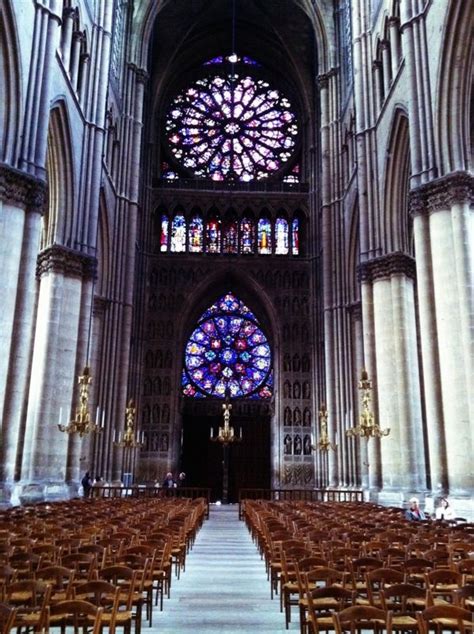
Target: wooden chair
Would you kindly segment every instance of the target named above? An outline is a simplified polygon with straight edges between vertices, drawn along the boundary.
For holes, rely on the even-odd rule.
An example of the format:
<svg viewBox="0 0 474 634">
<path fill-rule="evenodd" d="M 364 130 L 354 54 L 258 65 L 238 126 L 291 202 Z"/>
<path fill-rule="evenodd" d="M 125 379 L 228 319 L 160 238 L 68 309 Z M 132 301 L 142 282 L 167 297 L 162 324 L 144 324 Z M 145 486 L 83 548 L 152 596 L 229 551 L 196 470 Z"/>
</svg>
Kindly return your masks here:
<svg viewBox="0 0 474 634">
<path fill-rule="evenodd" d="M 383 588 L 381 592 L 382 608 L 387 612 L 391 613 L 389 629 L 402 632 L 419 630 L 419 624 L 415 614 L 419 611 L 432 606 L 432 598 L 429 592 L 418 586 L 406 583 L 397 583 Z"/>
<path fill-rule="evenodd" d="M 79 600 L 87 601 L 103 609 L 102 618 L 103 626 L 108 628 L 110 633 L 114 633 L 117 626 L 124 628 L 124 634 L 129 634 L 131 628 L 132 618 L 131 610 L 128 609 L 128 600 L 122 603 L 123 608 L 120 612 L 120 588 L 104 580 L 97 580 L 97 579 L 80 583 L 74 587 L 74 599 Z"/>
<path fill-rule="evenodd" d="M 15 627 L 14 622 L 15 624 L 16 612 L 17 612 L 16 608 L 2 602 L 0 605 L 0 625 L 2 634 L 9 634 Z"/>
<path fill-rule="evenodd" d="M 91 603 L 86 601 L 71 599 L 51 604 L 48 611 L 49 627 L 60 627 L 62 632 L 69 627 L 74 628 L 74 633 L 81 629 L 87 631 L 91 630 L 91 634 L 100 634 L 103 624 L 102 617 L 104 608 L 98 607 Z"/>
<path fill-rule="evenodd" d="M 51 585 L 52 591 L 50 600 L 52 603 L 69 599 L 72 594 L 72 589 L 74 577 L 74 571 L 59 565 L 54 565 L 39 569 L 35 574 L 36 579 L 43 582 L 43 583 Z"/>
<path fill-rule="evenodd" d="M 441 568 L 429 572 L 425 574 L 426 587 L 430 589 L 435 604 L 440 603 L 453 603 L 453 592 L 463 585 L 463 577 L 461 573 L 453 570 Z"/>
<path fill-rule="evenodd" d="M 444 604 L 446 605 L 436 605 L 417 613 L 417 617 L 421 634 L 427 634 L 433 629 L 438 634 L 446 631 L 455 632 L 460 632 L 464 634 L 472 633 L 474 631 L 472 613 L 464 608 L 454 605 Z"/>
<path fill-rule="evenodd" d="M 467 584 L 458 589 L 454 590 L 453 594 L 454 604 L 474 612 L 474 584 Z"/>
<path fill-rule="evenodd" d="M 380 568 L 370 571 L 366 574 L 367 596 L 369 604 L 378 607 L 383 608 L 382 604 L 381 593 L 384 588 L 394 584 L 400 584 L 404 582 L 405 578 L 404 573 L 398 570 L 389 568 Z"/>
<path fill-rule="evenodd" d="M 52 589 L 50 585 L 41 582 L 33 579 L 22 580 L 11 583 L 5 590 L 5 601 L 16 608 L 16 613 L 14 623 L 18 632 L 32 632 L 39 633 L 46 632 L 48 625 L 48 620 L 47 616 Z"/>
<path fill-rule="evenodd" d="M 336 634 L 345 634 L 347 631 L 353 634 L 362 630 L 374 632 L 376 634 L 382 633 L 387 627 L 387 620 L 388 616 L 384 610 L 372 606 L 359 605 L 347 607 L 340 612 L 333 612 L 332 617 L 334 628 Z"/>
<path fill-rule="evenodd" d="M 135 634 L 140 634 L 141 629 L 143 598 L 143 594 L 141 590 L 141 584 L 136 571 L 126 565 L 116 564 L 103 568 L 98 571 L 99 577 L 119 587 L 120 588 L 119 603 L 126 603 L 132 613 L 132 618 L 135 624 Z"/>
<path fill-rule="evenodd" d="M 329 586 L 321 588 L 316 588 L 312 590 L 307 590 L 306 595 L 306 612 L 301 616 L 300 629 L 301 634 L 305 634 L 309 630 L 313 634 L 317 634 L 321 631 L 333 630 L 334 626 L 332 616 L 333 612 L 339 612 L 348 607 L 353 603 L 355 596 L 354 591 L 337 586 Z"/>
</svg>

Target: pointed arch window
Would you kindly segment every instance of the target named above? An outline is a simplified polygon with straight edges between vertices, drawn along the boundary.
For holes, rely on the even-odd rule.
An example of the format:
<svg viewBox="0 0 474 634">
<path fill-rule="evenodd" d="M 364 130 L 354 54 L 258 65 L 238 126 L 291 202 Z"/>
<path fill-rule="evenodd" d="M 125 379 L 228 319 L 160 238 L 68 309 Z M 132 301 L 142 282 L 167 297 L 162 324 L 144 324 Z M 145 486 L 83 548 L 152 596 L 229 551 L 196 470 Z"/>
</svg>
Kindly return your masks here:
<svg viewBox="0 0 474 634">
<path fill-rule="evenodd" d="M 268 340 L 252 311 L 230 291 L 222 296 L 201 316 L 186 345 L 182 378 L 183 391 L 186 396 L 197 397 L 224 397 L 228 389 L 232 397 L 270 398 L 273 392 L 272 354 Z"/>
<path fill-rule="evenodd" d="M 287 255 L 289 251 L 288 230 L 288 222 L 285 218 L 277 217 L 275 224 L 275 253 L 279 255 Z"/>
<path fill-rule="evenodd" d="M 213 215 L 208 219 L 206 226 L 206 253 L 221 253 L 221 220 L 217 215 Z"/>
<path fill-rule="evenodd" d="M 185 252 L 186 248 L 186 221 L 183 214 L 178 214 L 173 218 L 171 230 L 171 252 Z"/>
<path fill-rule="evenodd" d="M 160 245 L 160 252 L 168 252 L 169 227 L 169 217 L 164 213 L 161 217 Z"/>
<path fill-rule="evenodd" d="M 299 247 L 300 239 L 300 223 L 299 218 L 295 217 L 292 222 L 292 255 L 299 255 L 300 251 L 300 245 Z"/>
<path fill-rule="evenodd" d="M 254 220 L 246 215 L 240 222 L 240 253 L 247 254 L 254 253 Z"/>
<path fill-rule="evenodd" d="M 223 239 L 223 253 L 228 254 L 238 254 L 238 226 L 237 219 L 235 214 L 230 214 L 226 221 L 224 226 Z"/>
<path fill-rule="evenodd" d="M 189 251 L 193 253 L 201 253 L 203 250 L 203 244 L 204 226 L 202 217 L 198 214 L 195 214 L 191 219 L 189 226 Z"/>
<path fill-rule="evenodd" d="M 258 254 L 272 254 L 272 247 L 271 224 L 270 219 L 265 217 L 259 219 L 258 226 Z"/>
</svg>

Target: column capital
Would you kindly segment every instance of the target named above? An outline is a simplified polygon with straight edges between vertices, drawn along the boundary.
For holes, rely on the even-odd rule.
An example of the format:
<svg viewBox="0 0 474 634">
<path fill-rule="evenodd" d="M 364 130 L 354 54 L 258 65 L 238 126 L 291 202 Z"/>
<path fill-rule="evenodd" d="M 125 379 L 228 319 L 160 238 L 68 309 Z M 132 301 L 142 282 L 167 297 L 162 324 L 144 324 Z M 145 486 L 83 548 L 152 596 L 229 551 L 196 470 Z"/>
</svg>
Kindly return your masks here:
<svg viewBox="0 0 474 634">
<path fill-rule="evenodd" d="M 46 182 L 43 180 L 0 162 L 0 199 L 4 202 L 23 208 L 28 212 L 33 212 L 43 214 L 46 192 Z"/>
<path fill-rule="evenodd" d="M 413 189 L 410 193 L 410 213 L 413 215 L 427 215 L 441 209 L 449 209 L 456 203 L 465 203 L 474 204 L 474 176 L 465 171 L 459 171 L 447 175 Z"/>
<path fill-rule="evenodd" d="M 378 279 L 388 278 L 393 275 L 402 274 L 412 279 L 416 278 L 416 266 L 414 258 L 402 252 L 395 252 L 375 258 L 363 263 L 358 266 L 358 274 L 360 282 L 372 282 Z"/>
<path fill-rule="evenodd" d="M 362 305 L 361 301 L 360 301 L 352 303 L 348 307 L 348 312 L 353 320 L 357 321 L 362 319 Z"/>
<path fill-rule="evenodd" d="M 112 301 L 104 297 L 98 296 L 94 296 L 93 303 L 93 311 L 94 315 L 101 315 L 106 312 L 107 309 Z"/>
<path fill-rule="evenodd" d="M 61 245 L 54 245 L 43 250 L 38 256 L 36 273 L 39 278 L 45 274 L 50 272 L 61 273 L 65 276 L 86 279 L 95 279 L 97 276 L 97 259 L 89 255 Z"/>
<path fill-rule="evenodd" d="M 338 72 L 338 69 L 333 67 L 333 68 L 328 71 L 317 76 L 317 81 L 320 88 L 320 89 L 327 88 L 328 86 L 329 81 L 331 78 L 336 76 Z"/>
</svg>

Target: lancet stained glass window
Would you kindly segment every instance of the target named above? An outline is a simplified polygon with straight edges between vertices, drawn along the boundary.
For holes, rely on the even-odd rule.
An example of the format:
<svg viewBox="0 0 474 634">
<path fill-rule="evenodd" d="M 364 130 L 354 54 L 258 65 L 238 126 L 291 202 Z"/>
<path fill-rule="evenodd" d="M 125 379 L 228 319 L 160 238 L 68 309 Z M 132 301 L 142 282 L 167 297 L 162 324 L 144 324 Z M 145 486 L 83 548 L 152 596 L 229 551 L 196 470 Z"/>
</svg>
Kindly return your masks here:
<svg viewBox="0 0 474 634">
<path fill-rule="evenodd" d="M 169 225 L 169 221 L 168 216 L 162 214 L 161 221 L 160 244 L 160 251 L 165 253 L 168 249 L 168 241 Z"/>
<path fill-rule="evenodd" d="M 198 253 L 203 251 L 203 220 L 199 215 L 195 215 L 191 220 L 189 226 L 189 251 L 194 253 Z"/>
<path fill-rule="evenodd" d="M 201 77 L 175 96 L 167 111 L 165 128 L 168 147 L 174 158 L 194 176 L 217 180 L 251 181 L 263 179 L 280 170 L 294 154 L 298 132 L 296 115 L 289 99 L 263 79 L 249 75 L 250 62 L 245 58 L 232 67 L 221 62 L 221 58 L 213 58 L 207 66 L 215 66 L 214 74 Z"/>
<path fill-rule="evenodd" d="M 186 249 L 186 223 L 185 219 L 183 215 L 176 215 L 173 220 L 172 224 L 171 233 L 171 252 L 184 252 Z"/>
<path fill-rule="evenodd" d="M 232 293 L 228 292 L 217 300 L 200 318 L 186 345 L 182 381 L 183 391 L 186 396 L 199 397 L 209 396 L 223 398 L 229 389 L 231 397 L 271 398 L 273 390 L 273 377 L 270 345 L 255 316 L 246 305 Z"/>
</svg>

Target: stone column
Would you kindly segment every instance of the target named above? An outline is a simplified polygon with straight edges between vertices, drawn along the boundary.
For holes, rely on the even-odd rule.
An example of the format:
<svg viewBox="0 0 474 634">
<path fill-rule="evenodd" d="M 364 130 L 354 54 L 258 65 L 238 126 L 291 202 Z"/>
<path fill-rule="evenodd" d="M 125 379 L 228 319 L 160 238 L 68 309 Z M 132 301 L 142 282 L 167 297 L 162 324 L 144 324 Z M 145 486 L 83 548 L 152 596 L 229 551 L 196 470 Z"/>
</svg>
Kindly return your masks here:
<svg viewBox="0 0 474 634">
<path fill-rule="evenodd" d="M 61 22 L 61 12 L 62 2 L 52 0 L 48 3 L 35 0 L 35 22 L 33 34 L 32 50 L 28 78 L 28 85 L 25 106 L 23 137 L 19 164 L 20 168 L 41 177 L 45 177 L 45 164 L 47 136 L 51 95 L 50 91 L 53 62 L 59 43 L 59 26 Z"/>
<path fill-rule="evenodd" d="M 474 487 L 474 472 L 472 468 L 472 447 L 473 439 L 472 422 L 474 330 L 473 283 L 473 259 L 472 214 L 474 183 L 472 175 L 461 171 L 433 181 L 412 192 L 412 209 L 419 235 L 424 228 L 425 234 L 418 237 L 418 244 L 424 245 L 422 238 L 427 242 L 426 254 L 430 259 L 431 266 L 426 269 L 432 280 L 431 290 L 420 298 L 425 304 L 424 311 L 432 316 L 435 328 L 434 341 L 425 341 L 423 346 L 424 362 L 434 376 L 435 384 L 440 384 L 443 427 L 446 446 L 446 474 L 451 495 L 462 497 L 470 496 Z M 443 476 L 443 462 L 439 459 L 434 463 Z M 422 337 L 430 337 L 434 333 L 422 331 Z M 438 361 L 438 365 L 433 365 L 433 359 Z"/>
<path fill-rule="evenodd" d="M 400 28 L 400 26 L 398 18 L 390 18 L 388 22 L 389 28 L 389 33 L 391 53 L 391 57 L 392 79 L 394 79 L 398 71 L 401 55 Z"/>
<path fill-rule="evenodd" d="M 63 12 L 63 22 L 61 30 L 61 55 L 65 69 L 69 72 L 70 59 L 71 55 L 72 38 L 74 19 L 75 14 L 77 10 L 69 7 L 66 7 Z"/>
<path fill-rule="evenodd" d="M 427 430 L 427 440 L 429 451 L 429 461 L 431 488 L 435 494 L 447 494 L 449 486 L 447 469 L 446 446 L 444 431 L 442 407 L 441 384 L 439 372 L 439 357 L 437 341 L 436 318 L 433 303 L 433 275 L 429 228 L 429 217 L 423 213 L 425 203 L 412 192 L 411 199 L 411 212 L 414 217 L 413 226 L 416 260 L 419 321 L 424 394 Z"/>
<path fill-rule="evenodd" d="M 0 240 L 3 245 L 10 244 L 12 248 L 3 248 L 0 260 L 0 285 L 3 289 L 2 308 L 0 312 L 0 337 L 2 341 L 2 354 L 0 358 L 0 407 L 2 423 L 2 468 L 0 480 L 11 483 L 15 476 L 19 447 L 22 406 L 25 400 L 26 381 L 29 369 L 32 324 L 36 294 L 36 285 L 34 275 L 45 192 L 45 182 L 5 165 L 0 165 L 0 208 L 2 208 L 0 228 Z"/>
<path fill-rule="evenodd" d="M 74 413 L 73 392 L 77 369 L 76 353 L 81 326 L 80 321 L 82 289 L 82 279 L 90 276 L 96 260 L 75 251 L 56 245 L 42 252 L 38 259 L 38 273 L 40 284 L 35 335 L 29 391 L 20 488 L 20 500 L 29 501 L 69 497 L 69 492 L 65 483 L 69 438 L 68 434 L 59 432 L 57 425 L 61 409 L 63 414 L 62 423 L 68 422 Z"/>
<path fill-rule="evenodd" d="M 391 74 L 390 51 L 389 44 L 387 41 L 383 41 L 381 45 L 382 51 L 383 78 L 383 82 L 384 94 L 387 98 L 390 89 L 391 83 Z"/>
<path fill-rule="evenodd" d="M 373 67 L 375 88 L 375 96 L 376 106 L 379 111 L 382 106 L 384 98 L 384 93 L 382 81 L 382 67 L 381 62 L 377 60 L 378 61 L 374 61 L 372 67 Z"/>
<path fill-rule="evenodd" d="M 72 48 L 70 68 L 70 77 L 73 88 L 77 91 L 78 85 L 79 67 L 81 59 L 81 48 L 83 37 L 83 33 L 79 31 L 74 31 L 72 37 Z"/>
<path fill-rule="evenodd" d="M 383 491 L 379 497 L 390 503 L 400 503 L 400 492 L 425 491 L 425 466 L 421 411 L 421 398 L 418 362 L 413 278 L 415 274 L 415 264 L 411 257 L 401 253 L 393 253 L 369 261 L 360 267 L 362 278 L 373 283 L 373 294 L 376 360 L 376 385 L 378 404 L 378 415 L 376 421 L 382 429 L 391 428 L 390 436 L 381 439 L 382 459 Z"/>
</svg>

